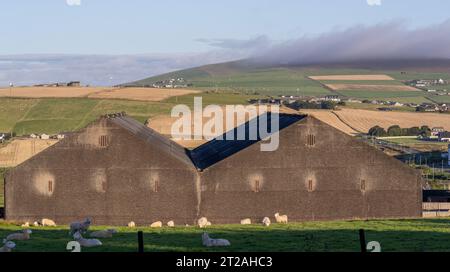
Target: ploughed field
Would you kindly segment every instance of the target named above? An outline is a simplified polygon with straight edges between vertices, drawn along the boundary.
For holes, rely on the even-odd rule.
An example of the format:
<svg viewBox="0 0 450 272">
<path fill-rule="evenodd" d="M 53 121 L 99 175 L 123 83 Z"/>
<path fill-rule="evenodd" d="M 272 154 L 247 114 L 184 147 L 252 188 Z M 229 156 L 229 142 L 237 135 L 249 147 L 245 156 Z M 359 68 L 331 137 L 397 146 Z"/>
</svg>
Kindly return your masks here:
<svg viewBox="0 0 450 272">
<path fill-rule="evenodd" d="M 117 88 L 95 87 L 14 87 L 12 88 L 0 88 L 0 97 L 25 98 L 83 98 L 118 99 L 145 101 L 160 101 L 173 96 L 180 96 L 199 92 L 195 90 L 181 89 L 167 89 L 145 88 Z"/>
<path fill-rule="evenodd" d="M 198 252 L 216 251 L 235 252 L 244 251 L 275 252 L 358 252 L 360 248 L 358 230 L 362 228 L 366 230 L 366 241 L 379 241 L 382 252 L 419 252 L 450 251 L 450 219 L 446 218 L 437 219 L 380 220 L 366 221 L 307 222 L 303 223 L 275 224 L 265 227 L 259 224 L 249 225 L 213 225 L 206 229 L 212 238 L 222 238 L 227 239 L 231 242 L 231 246 L 226 248 L 206 248 L 201 245 L 201 235 L 204 230 L 193 226 L 188 227 L 178 226 L 171 228 L 165 227 L 157 229 L 146 227 L 129 228 L 125 227 L 116 228 L 119 232 L 111 238 L 100 239 L 104 245 L 93 248 L 82 248 L 82 252 L 137 252 L 137 230 L 144 230 L 144 251 L 149 252 L 155 251 Z M 17 241 L 16 252 L 64 252 L 68 242 L 73 240 L 68 233 L 68 226 L 59 227 L 32 227 L 31 239 L 26 241 Z M 0 239 L 11 233 L 23 229 L 19 226 L 0 222 Z M 99 227 L 93 226 L 92 230 L 106 229 L 109 227 Z M 85 238 L 90 236 L 85 234 Z"/>
<path fill-rule="evenodd" d="M 398 125 L 403 128 L 415 127 L 420 127 L 424 125 L 431 127 L 443 127 L 447 130 L 450 130 L 450 114 L 427 113 L 405 112 L 392 111 L 392 112 L 344 108 L 336 111 L 320 110 L 301 110 L 301 112 L 311 114 L 332 126 L 350 135 L 360 132 L 367 133 L 369 129 L 377 125 L 386 129 L 393 125 Z"/>
</svg>

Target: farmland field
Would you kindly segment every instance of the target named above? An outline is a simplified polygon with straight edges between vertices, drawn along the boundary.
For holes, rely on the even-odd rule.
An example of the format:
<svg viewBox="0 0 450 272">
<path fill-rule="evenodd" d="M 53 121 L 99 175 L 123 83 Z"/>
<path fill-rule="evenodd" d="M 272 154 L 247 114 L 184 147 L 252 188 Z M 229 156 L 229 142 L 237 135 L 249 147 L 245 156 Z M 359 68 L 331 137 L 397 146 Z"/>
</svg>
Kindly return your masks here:
<svg viewBox="0 0 450 272">
<path fill-rule="evenodd" d="M 23 98 L 89 98 L 112 99 L 120 99 L 144 101 L 160 101 L 173 96 L 179 96 L 193 93 L 197 93 L 200 91 L 183 89 L 167 89 L 145 88 L 124 88 L 90 87 L 14 87 L 12 88 L 0 88 L 0 97 Z"/>
<path fill-rule="evenodd" d="M 447 130 L 450 130 L 450 115 L 446 114 L 428 113 L 397 112 L 389 112 L 375 111 L 351 109 L 343 109 L 335 112 L 345 123 L 350 125 L 357 130 L 362 132 L 367 133 L 370 128 L 377 125 L 387 129 L 389 126 L 396 125 L 406 128 L 425 125 L 432 127 L 443 127 Z"/>
<path fill-rule="evenodd" d="M 413 92 L 419 92 L 421 91 L 417 89 L 410 86 L 402 85 L 379 85 L 357 84 L 326 84 L 327 87 L 335 91 L 365 91 L 372 92 L 370 91 L 378 92 L 376 91 L 391 92 L 389 91 L 396 92 L 404 91 Z"/>
<path fill-rule="evenodd" d="M 450 130 L 450 114 L 427 113 L 405 112 L 388 112 L 371 110 L 344 108 L 336 111 L 320 110 L 300 110 L 302 112 L 314 115 L 315 117 L 344 132 L 351 135 L 357 133 L 367 133 L 369 129 L 377 125 L 386 129 L 394 124 L 406 128 L 417 126 L 427 125 L 430 127 L 443 127 L 447 130 Z"/>
<path fill-rule="evenodd" d="M 386 100 L 392 100 L 402 98 L 407 98 L 412 97 L 416 98 L 420 96 L 420 93 L 415 91 L 378 91 L 372 90 L 374 91 L 360 90 L 342 90 L 338 92 L 338 93 L 347 97 L 357 98 L 362 99 L 368 99 L 373 100 L 371 99 Z"/>
<path fill-rule="evenodd" d="M 4 168 L 0 168 L 0 208 L 4 207 L 4 176 L 6 169 Z"/>
<path fill-rule="evenodd" d="M 5 97 L 28 98 L 56 98 L 79 97 L 85 97 L 89 95 L 94 93 L 103 91 L 108 88 L 96 87 L 14 87 L 12 88 L 0 88 L 0 97 Z"/>
<path fill-rule="evenodd" d="M 195 90 L 179 89 L 167 89 L 145 88 L 116 88 L 111 90 L 94 93 L 89 95 L 88 98 L 113 99 L 124 99 L 128 100 L 149 101 L 159 101 L 175 96 L 181 96 L 194 93 L 198 93 L 200 92 Z"/>
<path fill-rule="evenodd" d="M 447 150 L 448 144 L 448 143 L 443 142 L 425 141 L 417 139 L 411 138 L 391 138 L 389 139 L 384 139 L 387 141 L 406 146 L 413 148 L 420 151 L 427 152 L 431 150 L 434 150 L 443 151 Z"/>
<path fill-rule="evenodd" d="M 115 228 L 119 231 L 113 238 L 101 239 L 103 246 L 95 248 L 82 248 L 83 252 L 137 252 L 137 230 L 144 230 L 144 251 L 149 252 L 167 251 L 182 252 L 240 252 L 244 251 L 259 252 L 356 252 L 360 250 L 358 230 L 362 228 L 366 230 L 366 241 L 379 241 L 382 252 L 423 252 L 450 251 L 450 218 L 436 219 L 379 220 L 290 223 L 288 225 L 272 224 L 269 228 L 258 225 L 213 225 L 207 229 L 212 238 L 225 238 L 231 242 L 231 246 L 226 248 L 206 248 L 201 245 L 201 235 L 204 231 L 196 227 L 182 227 L 154 229 L 141 227 L 136 229 L 124 228 Z M 36 228 L 32 227 L 33 232 L 29 241 L 17 241 L 16 252 L 64 252 L 68 242 L 72 240 L 68 234 L 68 227 L 56 227 L 52 228 L 44 227 Z M 4 237 L 11 232 L 22 229 L 15 225 L 0 222 L 0 237 Z M 108 227 L 93 227 L 92 230 L 106 229 Z"/>
<path fill-rule="evenodd" d="M 51 146 L 58 142 L 58 140 L 54 140 L 28 139 L 16 139 L 11 142 L 7 145 L 0 148 L 0 168 L 13 167 L 21 163 Z"/>
<path fill-rule="evenodd" d="M 299 112 L 311 115 L 324 122 L 345 133 L 349 135 L 355 135 L 359 133 L 361 133 L 360 132 L 354 129 L 340 120 L 339 119 L 332 111 L 326 110 L 313 110 L 303 109 Z"/>
<path fill-rule="evenodd" d="M 340 80 L 349 81 L 390 81 L 390 80 L 394 81 L 394 78 L 391 77 L 387 75 L 380 74 L 376 74 L 364 75 L 360 74 L 358 75 L 337 75 L 317 76 L 309 76 L 311 79 L 319 81 L 331 80 L 342 81 Z"/>
</svg>

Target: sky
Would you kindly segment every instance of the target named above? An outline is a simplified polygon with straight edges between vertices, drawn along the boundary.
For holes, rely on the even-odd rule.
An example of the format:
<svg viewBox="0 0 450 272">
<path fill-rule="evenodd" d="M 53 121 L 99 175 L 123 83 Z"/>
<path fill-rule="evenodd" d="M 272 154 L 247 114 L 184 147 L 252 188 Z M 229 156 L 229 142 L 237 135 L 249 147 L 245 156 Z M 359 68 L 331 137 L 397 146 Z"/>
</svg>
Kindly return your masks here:
<svg viewBox="0 0 450 272">
<path fill-rule="evenodd" d="M 397 36 L 395 48 L 388 52 L 390 56 L 403 52 L 406 48 L 418 55 L 422 48 L 442 54 L 450 53 L 447 48 L 450 41 L 439 36 L 450 36 L 450 1 L 444 0 L 287 0 L 225 0 L 150 0 L 0 0 L 0 87 L 13 82 L 19 84 L 29 84 L 53 81 L 81 80 L 87 84 L 104 85 L 116 84 L 166 72 L 206 64 L 239 59 L 267 53 L 284 61 L 285 56 L 312 59 L 321 55 L 336 59 L 350 57 L 356 50 L 363 56 L 369 49 L 374 57 L 384 54 L 384 48 L 389 48 L 393 36 Z M 424 29 L 427 34 L 430 29 L 446 48 L 432 48 L 431 40 L 425 40 Z M 340 52 L 335 56 L 328 56 L 330 45 L 336 45 L 342 48 L 351 48 L 352 52 Z M 413 34 L 415 47 L 411 48 L 405 42 Z M 303 54 L 297 54 L 301 48 Z"/>
<path fill-rule="evenodd" d="M 1 0 L 0 5 L 0 34 L 1 40 L 0 55 L 11 54 L 135 54 L 185 52 L 201 52 L 213 48 L 206 40 L 223 39 L 245 40 L 263 35 L 274 41 L 281 41 L 304 35 L 313 35 L 336 29 L 349 27 L 359 24 L 370 25 L 395 20 L 403 20 L 411 28 L 440 23 L 449 18 L 450 1 L 442 0 L 350 0 L 339 1 L 333 0 L 238 0 L 215 1 L 207 0 L 131 0 Z"/>
</svg>

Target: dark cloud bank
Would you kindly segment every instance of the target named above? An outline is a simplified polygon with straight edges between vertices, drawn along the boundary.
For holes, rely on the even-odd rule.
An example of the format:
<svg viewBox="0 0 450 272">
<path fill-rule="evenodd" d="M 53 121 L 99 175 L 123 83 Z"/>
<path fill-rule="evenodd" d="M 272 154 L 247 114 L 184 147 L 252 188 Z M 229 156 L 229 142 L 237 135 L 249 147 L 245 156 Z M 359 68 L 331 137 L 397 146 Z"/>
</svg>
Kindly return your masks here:
<svg viewBox="0 0 450 272">
<path fill-rule="evenodd" d="M 0 86 L 5 86 L 12 82 L 18 85 L 75 80 L 80 80 L 86 84 L 97 85 L 112 85 L 137 80 L 150 76 L 186 68 L 208 64 L 247 58 L 262 65 L 302 65 L 326 63 L 381 61 L 391 60 L 396 62 L 403 61 L 408 64 L 407 60 L 450 59 L 450 20 L 441 24 L 419 29 L 410 30 L 403 23 L 395 22 L 371 26 L 358 26 L 342 30 L 337 30 L 314 37 L 308 36 L 283 42 L 273 42 L 268 37 L 262 36 L 247 40 L 221 39 L 210 40 L 198 39 L 199 42 L 207 43 L 215 49 L 205 53 L 165 55 L 123 55 L 119 56 L 97 55 L 28 55 L 0 56 Z"/>
</svg>

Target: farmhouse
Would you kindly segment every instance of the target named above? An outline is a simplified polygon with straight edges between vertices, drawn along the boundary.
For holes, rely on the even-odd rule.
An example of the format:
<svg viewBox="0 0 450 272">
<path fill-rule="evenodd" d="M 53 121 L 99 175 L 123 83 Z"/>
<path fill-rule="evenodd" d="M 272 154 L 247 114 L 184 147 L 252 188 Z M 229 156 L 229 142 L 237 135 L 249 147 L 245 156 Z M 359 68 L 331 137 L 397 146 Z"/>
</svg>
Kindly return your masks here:
<svg viewBox="0 0 450 272">
<path fill-rule="evenodd" d="M 32 222 L 41 218 L 52 218 L 59 224 L 67 223 L 79 218 L 90 217 L 98 224 L 125 225 L 131 221 L 141 224 L 173 220 L 178 224 L 192 224 L 199 218 L 205 216 L 213 223 L 239 223 L 242 218 L 251 218 L 255 223 L 278 212 L 289 215 L 290 221 L 383 218 L 409 218 L 421 216 L 422 191 L 420 174 L 397 160 L 343 133 L 311 116 L 301 115 L 279 114 L 279 147 L 276 151 L 266 152 L 260 150 L 261 138 L 254 140 L 213 140 L 193 150 L 188 150 L 162 136 L 157 132 L 122 114 L 104 116 L 78 132 L 68 135 L 56 144 L 9 171 L 5 178 L 5 219 Z M 249 136 L 249 122 L 240 126 Z M 229 132 L 236 135 L 239 128 Z M 278 117 L 269 113 L 270 118 Z"/>
</svg>

